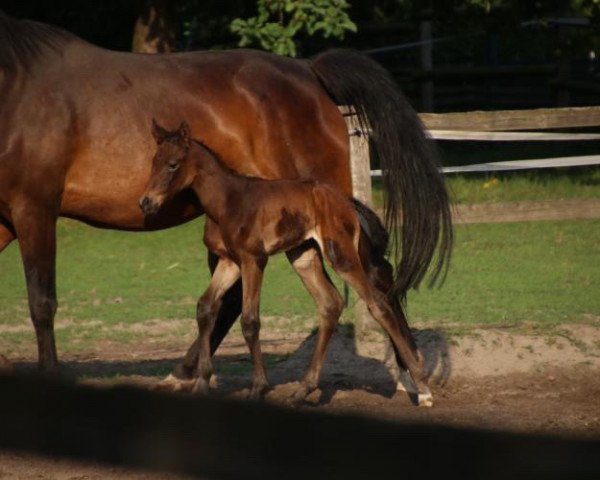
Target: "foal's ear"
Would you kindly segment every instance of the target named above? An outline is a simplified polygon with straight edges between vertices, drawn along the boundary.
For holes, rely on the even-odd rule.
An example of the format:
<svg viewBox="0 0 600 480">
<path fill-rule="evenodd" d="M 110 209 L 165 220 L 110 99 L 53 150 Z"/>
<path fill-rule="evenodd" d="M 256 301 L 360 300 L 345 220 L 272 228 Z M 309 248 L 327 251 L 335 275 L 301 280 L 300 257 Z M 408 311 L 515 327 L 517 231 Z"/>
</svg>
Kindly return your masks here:
<svg viewBox="0 0 600 480">
<path fill-rule="evenodd" d="M 158 124 L 154 117 L 152 120 L 152 134 L 157 144 L 161 144 L 164 140 L 166 137 L 168 132 Z"/>
<path fill-rule="evenodd" d="M 187 122 L 183 121 L 179 127 L 178 131 L 179 137 L 179 142 L 181 146 L 187 149 L 190 145 L 191 141 L 191 131 L 189 126 Z"/>
</svg>

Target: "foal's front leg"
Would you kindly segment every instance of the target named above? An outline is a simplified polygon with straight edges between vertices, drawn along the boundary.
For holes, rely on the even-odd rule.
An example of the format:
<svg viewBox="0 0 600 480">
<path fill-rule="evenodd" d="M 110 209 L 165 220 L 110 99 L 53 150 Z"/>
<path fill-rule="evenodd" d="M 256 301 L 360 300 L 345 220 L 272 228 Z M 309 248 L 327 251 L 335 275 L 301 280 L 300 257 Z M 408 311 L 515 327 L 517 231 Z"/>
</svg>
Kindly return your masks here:
<svg viewBox="0 0 600 480">
<path fill-rule="evenodd" d="M 198 360 L 198 377 L 193 389 L 194 393 L 204 393 L 208 392 L 210 378 L 213 372 L 211 359 L 210 338 L 221 305 L 222 297 L 233 284 L 237 281 L 240 276 L 240 269 L 234 262 L 227 258 L 220 258 L 208 288 L 200 298 L 197 304 L 197 320 L 199 332 L 198 341 L 199 345 Z"/>
<path fill-rule="evenodd" d="M 252 257 L 251 258 L 243 259 L 241 263 L 241 270 L 243 294 L 241 325 L 244 338 L 249 348 L 253 364 L 253 383 L 249 398 L 253 400 L 260 400 L 268 388 L 268 383 L 259 340 L 260 323 L 259 310 L 260 297 L 263 272 L 267 262 L 267 257 L 258 258 Z"/>
</svg>

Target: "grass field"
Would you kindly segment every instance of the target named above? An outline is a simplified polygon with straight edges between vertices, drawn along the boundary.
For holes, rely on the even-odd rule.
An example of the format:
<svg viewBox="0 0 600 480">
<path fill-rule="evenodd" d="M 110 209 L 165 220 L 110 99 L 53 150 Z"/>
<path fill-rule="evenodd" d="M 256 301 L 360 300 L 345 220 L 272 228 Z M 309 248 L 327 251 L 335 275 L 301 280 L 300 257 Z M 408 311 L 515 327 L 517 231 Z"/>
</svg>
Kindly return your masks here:
<svg viewBox="0 0 600 480">
<path fill-rule="evenodd" d="M 555 169 L 508 172 L 456 174 L 447 175 L 446 181 L 453 203 L 460 204 L 503 202 L 538 200 L 550 200 L 570 198 L 600 198 L 600 167 L 581 167 L 568 169 Z M 382 194 L 379 180 L 375 179 L 373 183 L 375 203 L 382 205 Z"/>
<path fill-rule="evenodd" d="M 600 243 L 598 237 L 600 220 L 466 225 L 456 225 L 456 248 L 446 283 L 439 289 L 411 292 L 409 299 L 409 319 L 413 325 L 432 325 L 457 331 L 483 325 L 496 326 L 552 328 L 563 322 L 597 321 L 600 315 L 600 296 L 591 293 L 600 282 Z M 170 335 L 192 335 L 195 330 L 194 316 L 196 299 L 209 282 L 201 220 L 167 231 L 148 233 L 128 233 L 95 229 L 70 220 L 60 220 L 58 231 L 58 290 L 57 337 L 62 349 L 84 350 L 90 340 L 112 340 L 125 343 L 138 341 L 152 334 L 161 337 L 168 322 Z M 600 167 L 510 173 L 449 175 L 447 181 L 454 203 L 476 203 L 600 197 Z M 316 325 L 314 305 L 285 258 L 281 255 L 271 259 L 266 275 L 262 298 L 262 312 L 266 329 L 307 332 Z M 29 317 L 24 280 L 17 246 L 14 242 L 0 256 L 0 350 L 19 349 L 20 345 L 34 346 L 35 340 Z M 510 159 L 597 153 L 600 142 L 582 143 L 575 148 L 565 142 L 548 146 L 537 143 L 497 144 L 491 149 L 483 142 L 441 142 L 441 154 L 445 165 L 465 164 Z M 381 192 L 374 181 L 375 204 L 381 204 Z M 352 321 L 352 309 L 346 309 L 342 321 Z M 335 278 L 340 291 L 343 285 Z"/>
<path fill-rule="evenodd" d="M 583 322 L 597 320 L 600 313 L 600 296 L 592 294 L 600 279 L 600 243 L 598 239 L 600 220 L 538 222 L 497 224 L 461 225 L 456 227 L 456 249 L 447 279 L 442 288 L 431 290 L 424 288 L 409 295 L 409 312 L 411 323 L 458 329 L 481 325 L 550 328 L 564 322 Z M 177 328 L 186 333 L 194 328 L 193 318 L 196 298 L 208 282 L 205 250 L 201 242 L 202 220 L 170 230 L 152 233 L 128 233 L 94 229 L 73 221 L 61 220 L 59 224 L 58 289 L 60 305 L 57 316 L 59 341 L 62 345 L 83 346 L 87 340 L 107 338 L 133 342 L 143 338 L 144 326 L 158 319 L 178 319 Z M 262 298 L 262 315 L 274 317 L 274 327 L 290 331 L 308 331 L 316 325 L 312 301 L 282 255 L 272 259 L 267 270 Z M 0 329 L 3 343 L 15 345 L 33 342 L 33 331 L 29 323 L 24 280 L 16 243 L 12 244 L 0 256 Z M 351 318 L 351 310 L 346 310 L 345 319 Z M 137 324 L 140 328 L 128 328 Z"/>
</svg>

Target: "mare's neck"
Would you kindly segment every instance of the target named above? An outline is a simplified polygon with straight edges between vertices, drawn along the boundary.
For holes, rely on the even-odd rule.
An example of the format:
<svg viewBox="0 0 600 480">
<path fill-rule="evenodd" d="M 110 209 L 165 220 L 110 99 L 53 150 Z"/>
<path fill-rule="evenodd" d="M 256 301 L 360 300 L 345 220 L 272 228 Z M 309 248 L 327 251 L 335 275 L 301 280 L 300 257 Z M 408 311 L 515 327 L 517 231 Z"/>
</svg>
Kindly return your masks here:
<svg viewBox="0 0 600 480">
<path fill-rule="evenodd" d="M 207 215 L 216 222 L 219 223 L 226 216 L 229 209 L 227 203 L 227 199 L 234 190 L 243 188 L 243 177 L 237 175 L 230 170 L 210 151 L 202 145 L 194 141 L 191 148 L 192 159 L 195 165 L 196 171 L 196 175 L 192 186 L 202 205 Z"/>
</svg>

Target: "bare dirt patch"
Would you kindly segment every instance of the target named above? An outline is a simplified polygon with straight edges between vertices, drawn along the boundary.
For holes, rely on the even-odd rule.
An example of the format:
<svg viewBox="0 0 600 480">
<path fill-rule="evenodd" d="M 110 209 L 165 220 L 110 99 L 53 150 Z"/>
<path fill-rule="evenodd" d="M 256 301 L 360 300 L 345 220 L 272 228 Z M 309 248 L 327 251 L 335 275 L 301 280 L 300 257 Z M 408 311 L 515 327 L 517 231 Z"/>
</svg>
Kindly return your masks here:
<svg viewBox="0 0 600 480">
<path fill-rule="evenodd" d="M 374 416 L 395 421 L 426 423 L 594 439 L 600 438 L 600 323 L 594 320 L 591 325 L 569 326 L 555 335 L 526 334 L 500 330 L 476 330 L 467 335 L 449 338 L 437 330 L 423 329 L 417 332 L 418 340 L 425 354 L 432 378 L 435 406 L 431 409 L 416 408 L 405 392 L 397 391 L 396 375 L 385 364 L 385 343 L 375 341 L 361 346 L 359 355 L 350 329 L 340 328 L 333 338 L 319 388 L 300 409 Z M 152 351 L 151 345 L 127 348 L 104 345 L 93 354 L 63 355 L 64 370 L 69 375 L 75 375 L 87 383 L 108 386 L 126 383 L 150 389 L 169 371 L 181 353 L 182 344 Z M 55 459 L 14 452 L 0 452 L 0 478 L 81 479 L 85 478 L 176 479 L 183 477 Z M 263 344 L 272 388 L 265 401 L 286 405 L 307 367 L 314 345 L 314 335 L 292 334 L 270 334 L 264 334 Z M 218 387 L 213 395 L 242 398 L 247 394 L 251 379 L 251 365 L 241 335 L 230 335 L 219 350 L 215 360 Z M 33 358 L 12 359 L 16 371 L 34 368 Z"/>
</svg>

